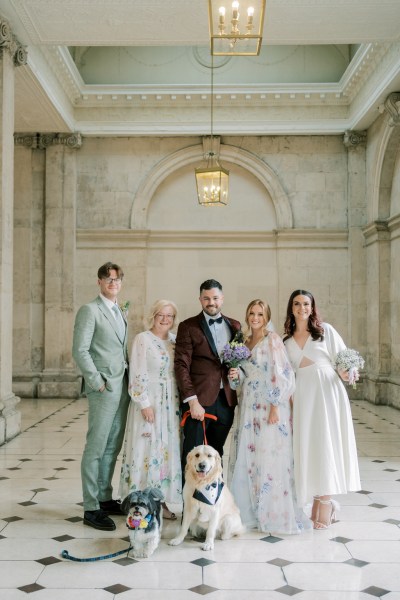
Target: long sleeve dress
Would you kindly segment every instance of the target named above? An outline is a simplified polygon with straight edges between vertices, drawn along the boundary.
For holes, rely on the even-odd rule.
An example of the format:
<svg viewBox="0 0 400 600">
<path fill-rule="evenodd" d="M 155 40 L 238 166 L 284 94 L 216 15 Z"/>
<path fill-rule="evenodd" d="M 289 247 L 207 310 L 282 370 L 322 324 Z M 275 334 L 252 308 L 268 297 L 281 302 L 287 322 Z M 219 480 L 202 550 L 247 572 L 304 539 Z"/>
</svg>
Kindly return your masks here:
<svg viewBox="0 0 400 600">
<path fill-rule="evenodd" d="M 311 524 L 296 504 L 293 474 L 292 436 L 290 418 L 290 397 L 294 389 L 294 374 L 289 362 L 282 340 L 275 332 L 270 333 L 252 348 L 251 358 L 241 363 L 240 371 L 244 373 L 240 378 L 238 427 L 233 436 L 230 455 L 230 472 L 233 468 L 231 489 L 241 514 L 242 521 L 248 528 L 257 527 L 260 531 L 291 534 L 300 532 Z M 271 404 L 279 406 L 279 422 L 275 424 L 267 424 Z"/>
<path fill-rule="evenodd" d="M 133 342 L 130 360 L 129 389 L 131 401 L 128 413 L 120 478 L 119 493 L 122 499 L 126 497 L 130 491 L 144 489 L 149 486 L 158 488 L 162 491 L 166 502 L 181 503 L 182 480 L 180 454 L 179 413 L 179 398 L 173 370 L 174 357 L 175 335 L 169 334 L 168 340 L 162 340 L 149 331 L 137 334 Z M 155 421 L 152 425 L 144 420 L 141 410 L 152 406 L 155 416 Z"/>
<path fill-rule="evenodd" d="M 284 342 L 296 376 L 296 388 L 294 393 L 293 432 L 293 444 L 296 488 L 298 501 L 302 507 L 316 495 L 325 495 L 342 494 L 349 492 L 361 489 L 358 465 L 356 445 L 349 399 L 345 388 L 334 367 L 337 353 L 347 347 L 338 333 L 330 324 L 323 323 L 324 339 L 313 341 L 310 335 L 302 350 L 292 336 Z M 300 367 L 303 358 L 307 358 L 308 366 Z"/>
</svg>

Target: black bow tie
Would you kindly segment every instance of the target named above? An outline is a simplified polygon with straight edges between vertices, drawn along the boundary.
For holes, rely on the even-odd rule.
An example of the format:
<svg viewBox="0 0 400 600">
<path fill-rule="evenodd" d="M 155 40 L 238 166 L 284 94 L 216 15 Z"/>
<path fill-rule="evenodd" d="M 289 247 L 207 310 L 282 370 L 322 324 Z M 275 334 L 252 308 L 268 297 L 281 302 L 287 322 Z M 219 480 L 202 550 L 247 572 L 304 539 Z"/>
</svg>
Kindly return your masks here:
<svg viewBox="0 0 400 600">
<path fill-rule="evenodd" d="M 218 324 L 222 323 L 223 319 L 222 315 L 221 317 L 214 319 L 209 319 L 208 323 L 209 323 L 210 326 L 215 323 L 220 323 Z"/>
<path fill-rule="evenodd" d="M 218 483 L 219 482 L 215 481 L 214 482 L 206 486 L 205 488 L 208 492 L 211 488 L 217 488 Z"/>
</svg>

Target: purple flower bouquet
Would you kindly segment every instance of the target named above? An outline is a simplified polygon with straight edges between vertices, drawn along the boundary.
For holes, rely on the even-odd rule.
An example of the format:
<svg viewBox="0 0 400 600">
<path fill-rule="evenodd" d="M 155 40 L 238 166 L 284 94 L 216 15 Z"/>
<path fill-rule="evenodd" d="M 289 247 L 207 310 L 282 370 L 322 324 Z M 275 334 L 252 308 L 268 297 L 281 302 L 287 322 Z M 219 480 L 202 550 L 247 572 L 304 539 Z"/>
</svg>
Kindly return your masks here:
<svg viewBox="0 0 400 600">
<path fill-rule="evenodd" d="M 241 362 L 247 359 L 251 356 L 251 352 L 243 342 L 243 336 L 240 331 L 231 342 L 225 345 L 221 353 L 222 362 L 228 366 L 228 368 L 237 368 Z"/>
</svg>

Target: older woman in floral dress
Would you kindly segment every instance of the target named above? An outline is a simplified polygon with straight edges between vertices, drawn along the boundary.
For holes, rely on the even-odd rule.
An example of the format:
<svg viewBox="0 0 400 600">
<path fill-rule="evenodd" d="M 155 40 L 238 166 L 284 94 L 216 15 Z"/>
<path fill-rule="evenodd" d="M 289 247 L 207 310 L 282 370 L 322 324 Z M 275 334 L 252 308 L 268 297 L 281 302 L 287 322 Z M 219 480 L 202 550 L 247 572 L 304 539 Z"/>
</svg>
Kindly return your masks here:
<svg viewBox="0 0 400 600">
<path fill-rule="evenodd" d="M 119 492 L 122 499 L 126 497 L 130 491 L 154 487 L 160 489 L 164 495 L 163 512 L 164 518 L 175 519 L 175 514 L 168 508 L 166 503 L 180 504 L 182 500 L 181 492 L 182 482 L 180 454 L 179 413 L 179 398 L 173 370 L 174 358 L 175 335 L 170 332 L 177 318 L 177 309 L 175 304 L 168 300 L 159 300 L 152 306 L 148 320 L 149 329 L 137 335 L 134 340 L 130 357 L 129 392 L 132 399 L 128 413 L 120 480 Z"/>
</svg>

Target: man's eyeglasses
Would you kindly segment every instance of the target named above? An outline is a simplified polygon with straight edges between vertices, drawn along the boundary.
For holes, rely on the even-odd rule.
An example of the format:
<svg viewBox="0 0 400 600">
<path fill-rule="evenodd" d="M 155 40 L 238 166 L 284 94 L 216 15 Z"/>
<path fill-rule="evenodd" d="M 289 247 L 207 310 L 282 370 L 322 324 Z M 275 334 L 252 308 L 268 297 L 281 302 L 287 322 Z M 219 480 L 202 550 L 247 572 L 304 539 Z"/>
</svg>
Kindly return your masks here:
<svg viewBox="0 0 400 600">
<path fill-rule="evenodd" d="M 122 280 L 121 278 L 113 278 L 110 277 L 106 278 L 102 278 L 107 284 L 111 284 L 114 283 L 119 284 L 123 281 Z"/>
<path fill-rule="evenodd" d="M 155 316 L 160 319 L 165 318 L 169 320 L 175 319 L 173 314 L 166 314 L 156 313 L 156 315 Z"/>
</svg>

